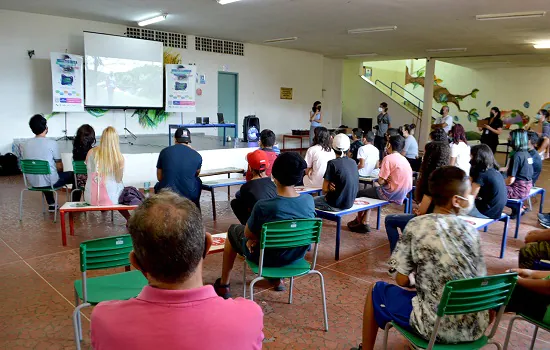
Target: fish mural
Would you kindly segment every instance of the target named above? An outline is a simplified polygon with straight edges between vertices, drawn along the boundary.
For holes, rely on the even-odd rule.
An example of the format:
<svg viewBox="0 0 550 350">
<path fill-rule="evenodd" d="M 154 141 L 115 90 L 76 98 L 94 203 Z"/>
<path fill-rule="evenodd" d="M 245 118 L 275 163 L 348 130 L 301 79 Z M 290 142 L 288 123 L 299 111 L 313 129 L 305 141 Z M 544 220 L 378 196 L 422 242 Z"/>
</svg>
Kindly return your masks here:
<svg viewBox="0 0 550 350">
<path fill-rule="evenodd" d="M 468 119 L 471 122 L 476 122 L 480 115 L 477 113 L 477 109 L 466 110 L 461 108 L 460 103 L 467 97 L 475 98 L 480 89 L 473 89 L 470 93 L 461 95 L 453 94 L 446 88 L 440 85 L 438 85 L 444 81 L 434 76 L 434 86 L 433 97 L 436 102 L 443 105 L 453 104 L 457 107 L 459 112 L 467 113 Z M 419 86 L 425 87 L 424 67 L 415 72 L 416 77 L 413 77 L 409 72 L 409 68 L 406 66 L 405 79 L 405 84 L 413 84 L 413 88 Z"/>
</svg>

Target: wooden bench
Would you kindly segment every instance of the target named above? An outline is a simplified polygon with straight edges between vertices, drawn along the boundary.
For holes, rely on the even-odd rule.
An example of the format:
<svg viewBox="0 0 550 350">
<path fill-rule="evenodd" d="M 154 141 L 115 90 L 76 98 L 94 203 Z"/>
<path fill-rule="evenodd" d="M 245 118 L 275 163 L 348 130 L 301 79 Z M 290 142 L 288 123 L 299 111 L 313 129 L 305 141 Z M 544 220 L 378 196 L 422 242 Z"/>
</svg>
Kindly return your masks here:
<svg viewBox="0 0 550 350">
<path fill-rule="evenodd" d="M 209 255 L 211 254 L 220 253 L 224 251 L 225 242 L 227 238 L 227 232 L 223 232 L 225 233 L 211 234 L 213 240 L 212 244 L 207 254 Z"/>
<path fill-rule="evenodd" d="M 295 190 L 300 194 L 314 194 L 321 195 L 322 193 L 322 188 L 315 187 L 297 186 L 296 185 Z"/>
<path fill-rule="evenodd" d="M 226 179 L 221 179 L 217 180 L 205 181 L 202 184 L 202 190 L 210 191 L 212 200 L 213 220 L 216 220 L 217 214 L 216 216 L 215 195 L 214 191 L 216 188 L 227 187 L 228 191 L 228 200 L 230 200 L 230 187 L 233 186 L 242 185 L 246 183 L 246 179 L 235 179 L 230 178 Z"/>
<path fill-rule="evenodd" d="M 478 218 L 470 216 L 460 216 L 460 218 L 474 226 L 478 230 L 483 229 L 486 233 L 488 227 L 492 224 L 499 221 L 504 222 L 504 226 L 502 240 L 501 244 L 500 259 L 504 258 L 505 251 L 507 243 L 508 226 L 510 220 L 510 216 L 504 213 L 502 213 L 499 219 L 486 219 Z"/>
<path fill-rule="evenodd" d="M 518 239 L 519 230 L 521 219 L 521 210 L 523 206 L 524 201 L 528 200 L 533 197 L 540 195 L 540 200 L 539 213 L 543 213 L 543 207 L 545 198 L 545 194 L 546 190 L 544 188 L 532 187 L 529 194 L 527 197 L 520 199 L 508 199 L 506 206 L 515 210 L 516 214 L 516 225 L 514 238 Z"/>
<path fill-rule="evenodd" d="M 378 208 L 377 215 L 377 225 L 376 227 L 377 231 L 380 227 L 381 215 L 381 207 L 391 204 L 387 201 L 378 199 L 367 198 L 364 197 L 356 199 L 354 204 L 351 208 L 344 210 L 336 212 L 327 211 L 316 209 L 317 217 L 336 222 L 336 237 L 335 256 L 335 260 L 339 260 L 340 241 L 341 229 L 341 221 L 343 216 L 360 212 L 370 209 Z"/>
<path fill-rule="evenodd" d="M 108 211 L 129 210 L 133 210 L 137 208 L 137 205 L 131 206 L 118 204 L 109 206 L 91 206 L 84 202 L 67 202 L 59 209 L 61 226 L 62 242 L 63 246 L 67 246 L 66 235 L 65 214 L 68 213 L 69 215 L 69 219 L 70 235 L 74 237 L 74 217 L 73 213 L 78 212 L 101 211 Z"/>
</svg>

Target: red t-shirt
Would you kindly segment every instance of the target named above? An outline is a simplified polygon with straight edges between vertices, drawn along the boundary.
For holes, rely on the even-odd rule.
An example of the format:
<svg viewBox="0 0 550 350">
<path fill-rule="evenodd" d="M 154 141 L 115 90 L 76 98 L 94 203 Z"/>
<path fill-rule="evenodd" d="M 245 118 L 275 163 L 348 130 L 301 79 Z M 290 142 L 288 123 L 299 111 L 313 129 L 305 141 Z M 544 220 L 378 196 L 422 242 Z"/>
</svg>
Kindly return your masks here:
<svg viewBox="0 0 550 350">
<path fill-rule="evenodd" d="M 263 150 L 267 155 L 267 160 L 269 164 L 269 165 L 266 170 L 266 174 L 267 176 L 271 176 L 273 164 L 278 155 L 276 152 L 271 149 L 263 148 L 265 149 L 260 149 Z M 251 172 L 247 171 L 246 176 L 246 181 L 250 181 L 252 178 L 252 176 Z"/>
</svg>

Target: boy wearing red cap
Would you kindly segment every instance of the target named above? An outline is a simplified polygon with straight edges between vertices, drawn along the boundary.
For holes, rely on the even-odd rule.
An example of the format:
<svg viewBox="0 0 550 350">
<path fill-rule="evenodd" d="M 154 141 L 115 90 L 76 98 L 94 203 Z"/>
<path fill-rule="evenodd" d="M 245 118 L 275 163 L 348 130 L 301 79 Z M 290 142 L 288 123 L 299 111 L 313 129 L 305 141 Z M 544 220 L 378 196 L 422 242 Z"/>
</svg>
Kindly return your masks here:
<svg viewBox="0 0 550 350">
<path fill-rule="evenodd" d="M 249 218 L 252 209 L 258 200 L 273 198 L 277 195 L 277 189 L 271 178 L 266 175 L 266 170 L 271 167 L 268 155 L 263 150 L 256 150 L 246 156 L 248 163 L 247 175 L 250 174 L 250 180 L 240 188 L 239 196 L 231 201 L 231 208 L 241 224 L 245 225 Z"/>
</svg>

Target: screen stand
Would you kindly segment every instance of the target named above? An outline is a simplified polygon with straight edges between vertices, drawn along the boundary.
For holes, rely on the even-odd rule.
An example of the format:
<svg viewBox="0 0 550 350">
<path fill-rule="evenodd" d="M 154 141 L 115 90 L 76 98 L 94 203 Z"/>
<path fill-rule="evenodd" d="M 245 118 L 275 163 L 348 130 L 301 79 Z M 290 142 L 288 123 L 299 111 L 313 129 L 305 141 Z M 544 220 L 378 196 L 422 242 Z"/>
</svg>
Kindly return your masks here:
<svg viewBox="0 0 550 350">
<path fill-rule="evenodd" d="M 127 138 L 127 133 L 135 140 L 137 140 L 137 136 L 130 131 L 127 127 L 127 122 L 126 109 L 124 109 L 124 116 L 125 128 L 124 126 L 125 136 L 123 137 Z M 131 144 L 133 143 L 128 143 Z"/>
<path fill-rule="evenodd" d="M 64 125 L 65 129 L 61 131 L 64 135 L 64 136 L 57 139 L 56 141 L 64 141 L 73 140 L 74 138 L 75 137 L 71 137 L 67 136 L 67 112 L 65 112 L 64 115 Z"/>
</svg>

